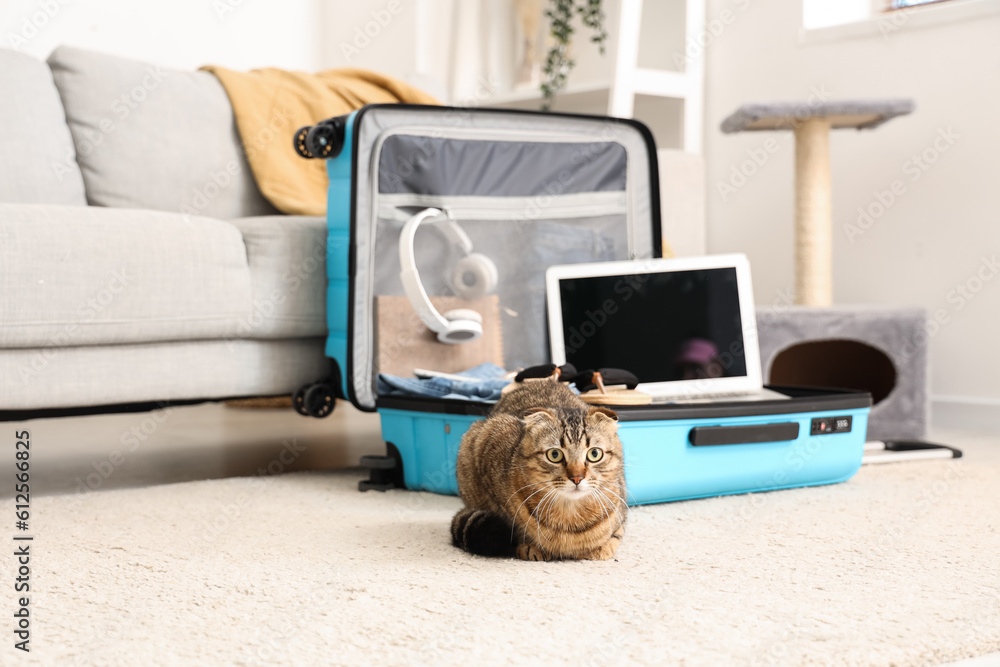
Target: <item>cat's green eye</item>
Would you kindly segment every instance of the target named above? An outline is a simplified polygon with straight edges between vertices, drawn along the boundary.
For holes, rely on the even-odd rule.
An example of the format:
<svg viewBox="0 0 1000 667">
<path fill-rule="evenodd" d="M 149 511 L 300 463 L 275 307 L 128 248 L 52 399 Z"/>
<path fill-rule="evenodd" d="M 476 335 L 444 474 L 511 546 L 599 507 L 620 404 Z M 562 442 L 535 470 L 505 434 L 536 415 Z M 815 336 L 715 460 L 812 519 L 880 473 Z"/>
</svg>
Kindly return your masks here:
<svg viewBox="0 0 1000 667">
<path fill-rule="evenodd" d="M 604 454 L 603 450 L 599 448 L 595 447 L 589 450 L 587 454 L 587 460 L 591 462 L 595 463 L 599 461 L 603 458 Z"/>
<path fill-rule="evenodd" d="M 564 454 L 562 450 L 558 448 L 551 448 L 546 451 L 546 456 L 549 461 L 553 463 L 561 463 L 564 459 Z"/>
</svg>

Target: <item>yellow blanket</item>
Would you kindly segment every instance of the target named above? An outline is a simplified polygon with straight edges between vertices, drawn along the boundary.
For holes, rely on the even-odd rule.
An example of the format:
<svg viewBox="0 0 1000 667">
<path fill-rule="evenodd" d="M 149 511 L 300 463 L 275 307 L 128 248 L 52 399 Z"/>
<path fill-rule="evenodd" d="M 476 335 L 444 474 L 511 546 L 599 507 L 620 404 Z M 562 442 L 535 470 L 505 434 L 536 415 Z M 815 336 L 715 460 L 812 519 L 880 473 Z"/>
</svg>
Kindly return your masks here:
<svg viewBox="0 0 1000 667">
<path fill-rule="evenodd" d="M 335 116 L 347 113 L 369 103 L 389 103 L 440 104 L 435 98 L 391 77 L 360 69 L 334 69 L 313 74 L 269 68 L 240 73 L 217 66 L 203 67 L 219 79 L 228 94 L 251 169 L 260 191 L 281 213 L 320 216 L 326 213 L 327 180 L 324 160 L 300 158 L 293 149 L 293 135 L 298 128 Z"/>
</svg>

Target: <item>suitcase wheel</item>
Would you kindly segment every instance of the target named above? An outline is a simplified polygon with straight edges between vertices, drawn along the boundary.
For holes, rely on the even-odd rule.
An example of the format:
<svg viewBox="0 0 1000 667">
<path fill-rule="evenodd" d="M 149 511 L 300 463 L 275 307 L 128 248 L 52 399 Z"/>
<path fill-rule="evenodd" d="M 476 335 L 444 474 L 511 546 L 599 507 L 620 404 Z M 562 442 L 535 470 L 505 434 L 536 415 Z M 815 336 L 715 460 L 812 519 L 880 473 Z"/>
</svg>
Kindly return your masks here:
<svg viewBox="0 0 1000 667">
<path fill-rule="evenodd" d="M 335 397 L 333 388 L 329 385 L 324 383 L 319 383 L 313 385 L 306 390 L 304 397 L 304 407 L 308 415 L 317 418 L 324 418 L 328 416 L 333 412 L 335 405 Z"/>
<path fill-rule="evenodd" d="M 396 462 L 393 456 L 366 455 L 361 457 L 360 462 L 361 467 L 362 467 L 374 470 L 389 470 L 396 467 Z"/>
<path fill-rule="evenodd" d="M 405 488 L 403 481 L 402 461 L 397 450 L 391 443 L 387 443 L 388 454 L 383 456 L 371 455 L 361 457 L 360 465 L 368 470 L 370 479 L 359 481 L 358 487 L 361 492 L 372 490 L 385 491 L 397 488 Z"/>
<path fill-rule="evenodd" d="M 292 401 L 293 407 L 297 413 L 303 416 L 308 416 L 308 413 L 305 409 L 305 391 L 313 385 L 305 385 L 297 390 L 293 395 Z"/>
<path fill-rule="evenodd" d="M 292 399 L 293 408 L 301 415 L 322 418 L 329 416 L 333 411 L 336 405 L 336 388 L 341 385 L 341 377 L 338 365 L 334 363 L 330 375 L 322 380 L 302 386 L 293 394 Z"/>
<path fill-rule="evenodd" d="M 311 129 L 311 126 L 303 126 L 296 131 L 293 142 L 296 153 L 303 158 L 313 158 L 314 156 L 309 150 L 306 142 L 309 130 Z"/>
<path fill-rule="evenodd" d="M 336 157 L 342 149 L 345 137 L 345 130 L 343 122 L 340 118 L 333 118 L 308 128 L 305 139 L 305 149 L 309 152 L 311 157 L 327 159 Z"/>
<path fill-rule="evenodd" d="M 335 396 L 333 388 L 330 384 L 322 382 L 303 386 L 293 394 L 292 404 L 295 410 L 301 415 L 322 418 L 329 416 L 335 408 Z"/>
</svg>

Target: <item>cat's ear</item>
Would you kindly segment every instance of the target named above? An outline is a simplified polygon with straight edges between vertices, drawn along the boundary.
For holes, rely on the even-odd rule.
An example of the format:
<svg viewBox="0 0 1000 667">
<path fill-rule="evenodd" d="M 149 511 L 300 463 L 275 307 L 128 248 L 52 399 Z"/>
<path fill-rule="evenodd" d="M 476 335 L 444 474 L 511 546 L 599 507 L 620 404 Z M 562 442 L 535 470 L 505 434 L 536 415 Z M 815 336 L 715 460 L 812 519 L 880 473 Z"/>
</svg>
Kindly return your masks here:
<svg viewBox="0 0 1000 667">
<path fill-rule="evenodd" d="M 599 406 L 591 406 L 588 411 L 588 418 L 597 416 L 599 419 L 602 416 L 616 422 L 619 420 L 617 413 L 605 407 Z"/>
<path fill-rule="evenodd" d="M 553 420 L 557 419 L 556 415 L 549 409 L 544 407 L 532 407 L 524 410 L 521 414 L 521 419 L 526 422 L 535 420 L 548 418 Z"/>
</svg>

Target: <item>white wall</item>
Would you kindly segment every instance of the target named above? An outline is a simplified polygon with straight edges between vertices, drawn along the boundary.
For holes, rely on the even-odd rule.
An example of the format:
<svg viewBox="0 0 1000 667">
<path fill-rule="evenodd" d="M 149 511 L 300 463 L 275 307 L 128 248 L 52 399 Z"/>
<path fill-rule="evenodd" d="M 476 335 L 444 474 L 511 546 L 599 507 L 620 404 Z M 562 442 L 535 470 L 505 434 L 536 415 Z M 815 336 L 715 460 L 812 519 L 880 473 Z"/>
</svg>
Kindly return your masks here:
<svg viewBox="0 0 1000 667">
<path fill-rule="evenodd" d="M 44 59 L 58 44 L 67 44 L 157 63 L 171 67 L 192 69 L 205 64 L 217 64 L 236 69 L 270 66 L 310 70 L 317 69 L 321 61 L 321 33 L 317 20 L 322 0 L 172 0 L 168 3 L 131 0 L 4 0 L 0 5 L 0 44 Z"/>
<path fill-rule="evenodd" d="M 758 303 L 770 304 L 793 287 L 793 142 L 789 133 L 721 134 L 718 124 L 743 102 L 806 99 L 817 90 L 839 99 L 913 97 L 917 111 L 871 131 L 837 130 L 831 138 L 834 215 L 834 298 L 836 303 L 922 305 L 945 320 L 930 337 L 932 389 L 939 408 L 954 400 L 980 404 L 994 412 L 1000 405 L 1000 279 L 989 259 L 1000 256 L 1000 160 L 1000 123 L 996 112 L 1000 105 L 1000 15 L 924 26 L 906 19 L 865 36 L 801 44 L 802 0 L 709 0 L 708 20 L 729 9 L 735 17 L 709 47 L 706 65 L 706 140 L 709 246 L 711 252 L 746 251 L 752 262 Z M 858 208 L 879 212 L 879 197 L 889 203 L 887 192 L 895 181 L 904 189 L 861 234 L 847 237 L 859 218 Z M 750 155 L 772 140 L 778 145 L 752 176 L 731 180 Z M 720 194 L 719 184 L 735 185 L 736 192 Z M 914 159 L 925 154 L 929 163 L 922 169 Z M 979 292 L 962 297 L 958 286 Z"/>
<path fill-rule="evenodd" d="M 358 0 L 354 2 L 326 3 L 322 44 L 324 67 L 357 67 L 379 71 L 403 79 L 417 70 L 416 53 L 416 37 L 417 7 L 426 0 Z"/>
</svg>

